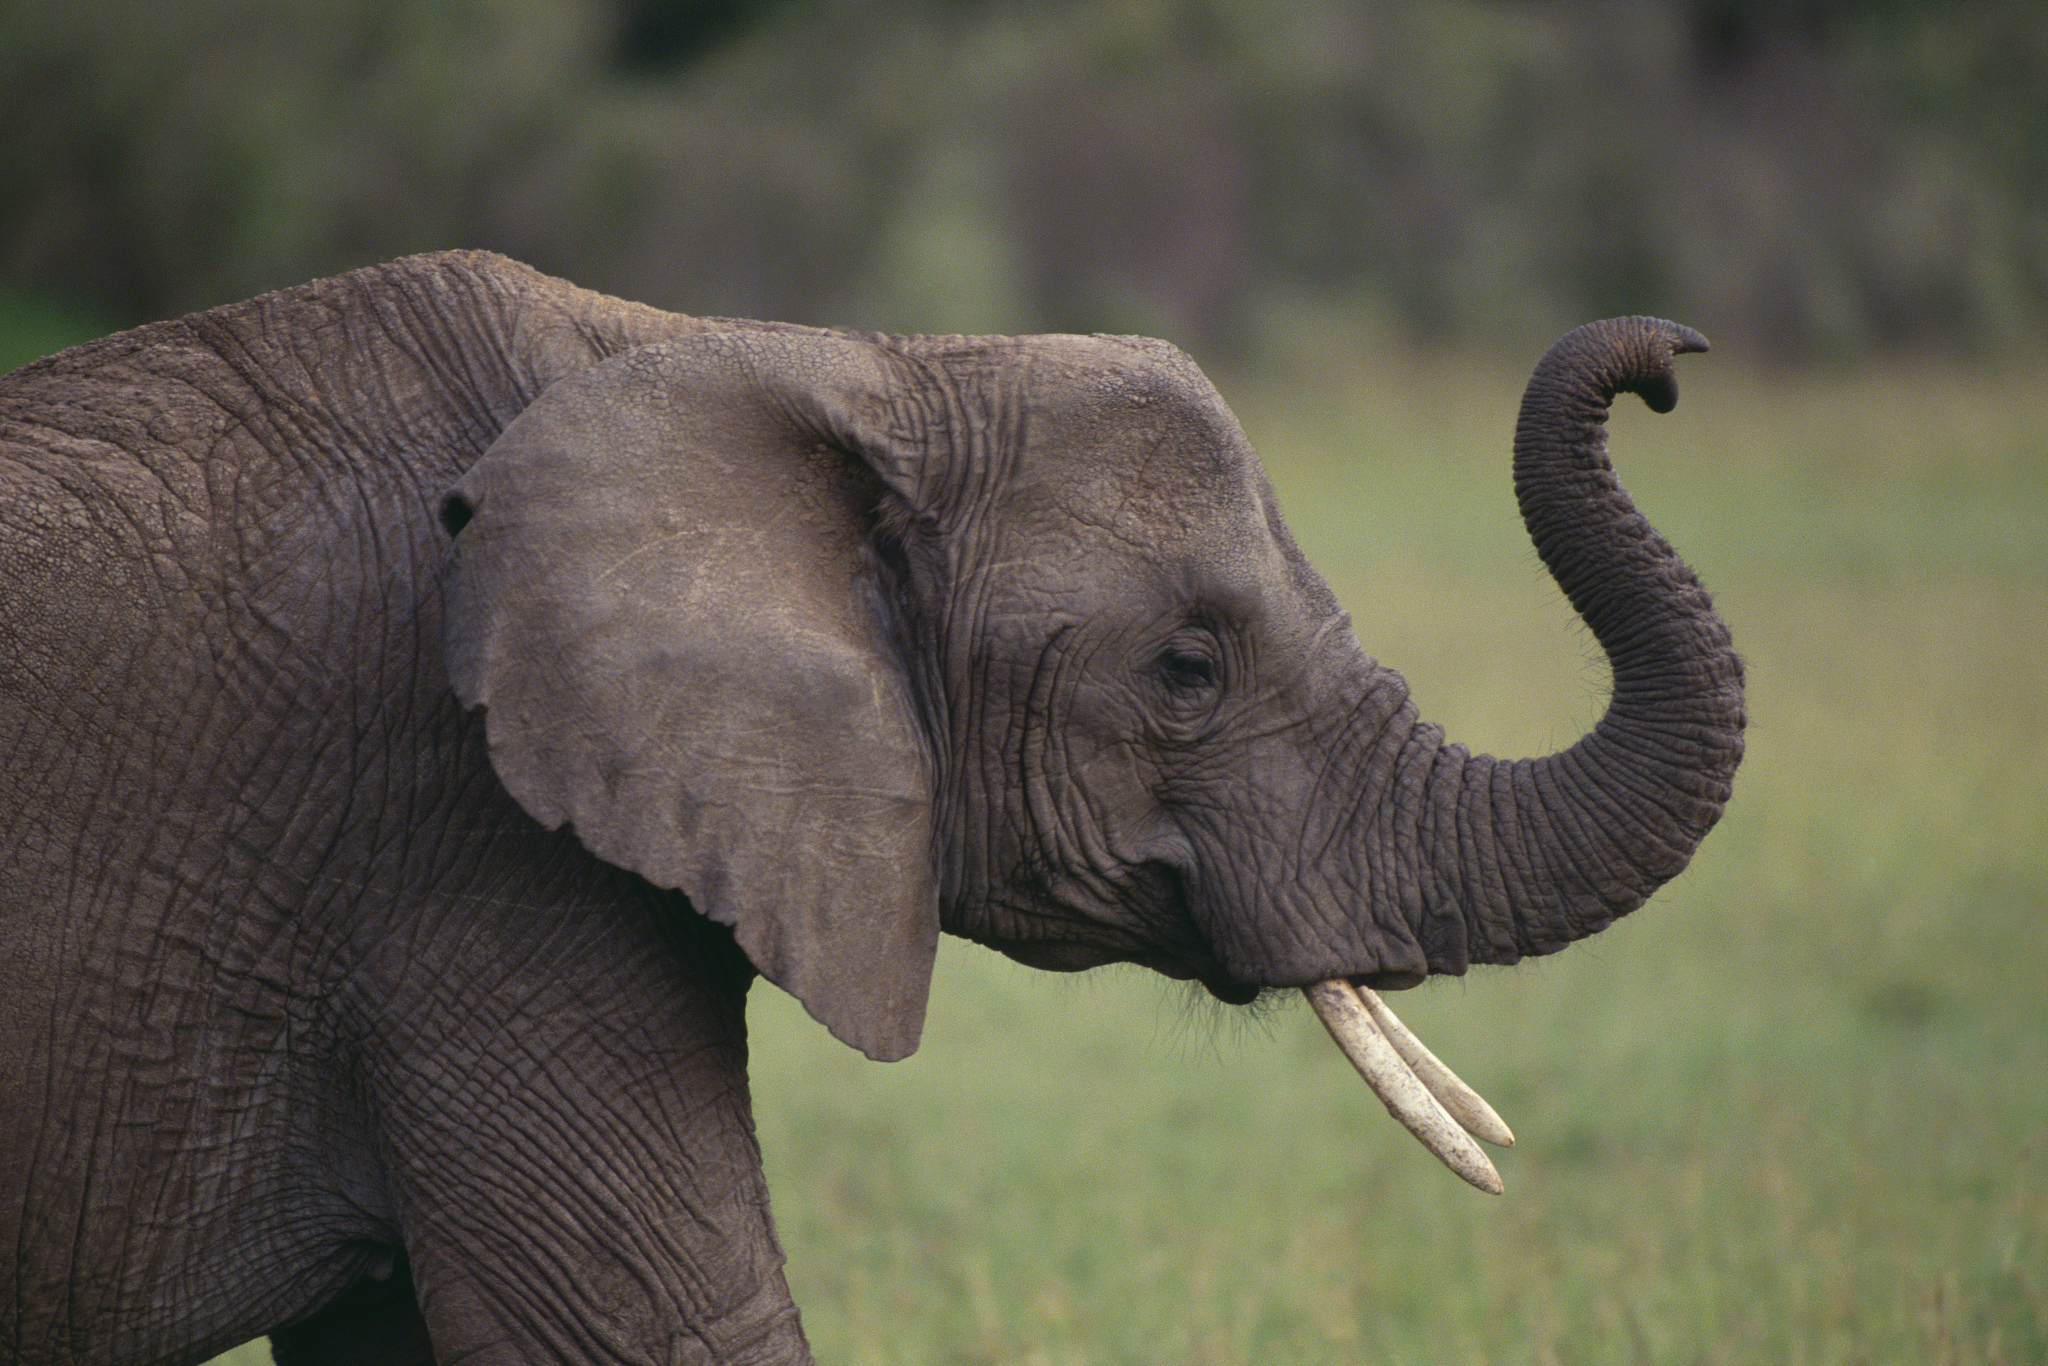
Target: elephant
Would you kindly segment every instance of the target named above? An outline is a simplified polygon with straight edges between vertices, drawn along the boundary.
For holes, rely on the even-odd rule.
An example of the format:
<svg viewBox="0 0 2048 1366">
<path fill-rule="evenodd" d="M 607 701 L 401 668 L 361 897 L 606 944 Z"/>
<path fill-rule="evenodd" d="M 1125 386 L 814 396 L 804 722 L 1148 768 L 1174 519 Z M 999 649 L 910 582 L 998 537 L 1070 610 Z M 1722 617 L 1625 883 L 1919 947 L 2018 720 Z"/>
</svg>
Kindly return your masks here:
<svg viewBox="0 0 2048 1366">
<path fill-rule="evenodd" d="M 1515 492 L 1540 556 L 1613 663 L 1613 697 L 1594 730 L 1557 755 L 1509 761 L 1472 753 L 1420 718 L 1400 675 L 1370 657 L 1288 531 L 1245 433 L 1193 360 L 1165 342 L 1116 336 L 900 337 L 674 314 L 590 292 L 488 252 L 404 259 L 112 336 L 25 366 L 0 384 L 0 1116 L 0 1341 L 20 1363 L 193 1362 L 268 1333 L 278 1362 L 806 1362 L 810 1355 L 785 1280 L 751 1119 L 744 1007 L 756 975 L 791 993 L 835 1037 L 879 1061 L 916 1049 L 942 929 L 1049 971 L 1134 962 L 1242 1005 L 1263 992 L 1304 989 L 1399 1118 L 1477 1185 L 1498 1186 L 1470 1139 L 1512 1137 L 1390 1014 L 1376 993 L 1560 949 L 1625 915 L 1684 867 L 1729 800 L 1744 727 L 1742 667 L 1706 590 L 1616 482 L 1603 431 L 1617 394 L 1674 404 L 1673 356 L 1706 348 L 1696 332 L 1651 318 L 1612 319 L 1568 333 L 1535 368 L 1514 434 Z"/>
</svg>

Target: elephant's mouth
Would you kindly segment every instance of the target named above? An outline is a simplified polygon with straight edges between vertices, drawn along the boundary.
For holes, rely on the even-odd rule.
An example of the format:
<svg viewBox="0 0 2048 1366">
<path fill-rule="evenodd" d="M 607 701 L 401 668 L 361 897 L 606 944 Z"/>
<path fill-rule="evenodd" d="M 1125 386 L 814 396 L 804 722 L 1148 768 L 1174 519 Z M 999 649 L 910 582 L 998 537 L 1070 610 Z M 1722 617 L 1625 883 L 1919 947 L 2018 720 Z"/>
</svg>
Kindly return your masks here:
<svg viewBox="0 0 2048 1366">
<path fill-rule="evenodd" d="M 1334 978 L 1301 989 L 1327 1030 L 1391 1114 L 1452 1171 L 1480 1190 L 1499 1195 L 1505 1189 L 1498 1172 L 1474 1140 L 1478 1138 L 1502 1147 L 1514 1145 L 1513 1133 L 1486 1101 L 1445 1066 L 1381 1001 L 1370 985 Z M 1052 941 L 982 941 L 1026 966 L 1063 971 L 1079 970 L 1114 960 L 1080 946 Z M 1226 977 L 1196 977 L 1216 999 L 1232 1005 L 1245 1005 L 1261 994 L 1261 987 Z M 1192 975 L 1168 965 L 1153 964 L 1167 976 L 1185 979 Z"/>
<path fill-rule="evenodd" d="M 1496 1169 L 1474 1140 L 1479 1139 L 1504 1147 L 1514 1145 L 1513 1133 L 1486 1101 L 1445 1066 L 1380 1000 L 1374 989 L 1399 990 L 1417 985 L 1426 975 L 1419 970 L 1397 969 L 1326 980 L 1301 988 L 1324 1026 L 1390 1113 L 1451 1170 L 1478 1189 L 1497 1195 L 1505 1189 Z M 1198 981 L 1216 999 L 1230 1005 L 1248 1005 L 1266 988 L 1222 971 L 1220 962 L 1205 951 L 1158 954 L 1069 939 L 1014 939 L 975 934 L 974 939 L 1029 967 L 1054 971 L 1078 971 L 1122 960 L 1149 967 L 1172 979 Z M 1132 881 L 1163 897 L 1178 913 L 1173 922 L 1192 927 L 1184 878 L 1174 865 L 1153 861 L 1135 865 L 1153 876 Z"/>
</svg>

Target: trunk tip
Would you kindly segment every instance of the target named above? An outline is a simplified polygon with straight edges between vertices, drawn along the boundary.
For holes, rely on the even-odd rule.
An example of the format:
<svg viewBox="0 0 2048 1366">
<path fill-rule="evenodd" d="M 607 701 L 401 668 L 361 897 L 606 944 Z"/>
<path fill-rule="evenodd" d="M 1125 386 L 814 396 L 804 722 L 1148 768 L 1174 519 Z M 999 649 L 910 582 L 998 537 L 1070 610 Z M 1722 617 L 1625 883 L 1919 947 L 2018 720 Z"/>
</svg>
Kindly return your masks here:
<svg viewBox="0 0 2048 1366">
<path fill-rule="evenodd" d="M 1678 391 L 1672 361 L 1676 355 L 1707 352 L 1711 345 L 1700 332 L 1676 323 L 1646 315 L 1603 319 L 1574 329 L 1552 346 L 1538 367 L 1539 374 L 1554 367 L 1593 378 L 1605 402 L 1621 392 L 1635 392 L 1655 413 L 1668 413 L 1676 406 Z"/>
</svg>

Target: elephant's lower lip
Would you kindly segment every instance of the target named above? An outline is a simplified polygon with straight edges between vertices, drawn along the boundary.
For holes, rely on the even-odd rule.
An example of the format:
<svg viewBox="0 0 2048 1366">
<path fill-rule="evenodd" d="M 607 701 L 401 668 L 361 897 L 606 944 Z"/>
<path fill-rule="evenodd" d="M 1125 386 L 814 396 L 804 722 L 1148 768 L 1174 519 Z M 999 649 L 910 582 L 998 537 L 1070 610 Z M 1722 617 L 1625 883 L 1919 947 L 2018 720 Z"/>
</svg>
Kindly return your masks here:
<svg viewBox="0 0 2048 1366">
<path fill-rule="evenodd" d="M 1357 975 L 1346 979 L 1354 985 L 1367 987 L 1379 991 L 1391 991 L 1406 990 L 1419 985 L 1427 979 L 1427 973 L 1416 970 L 1391 970 Z"/>
<path fill-rule="evenodd" d="M 1204 979 L 1201 983 L 1207 991 L 1218 1000 L 1231 1005 L 1244 1005 L 1257 998 L 1262 988 L 1255 985 L 1227 979 L 1216 980 Z"/>
</svg>

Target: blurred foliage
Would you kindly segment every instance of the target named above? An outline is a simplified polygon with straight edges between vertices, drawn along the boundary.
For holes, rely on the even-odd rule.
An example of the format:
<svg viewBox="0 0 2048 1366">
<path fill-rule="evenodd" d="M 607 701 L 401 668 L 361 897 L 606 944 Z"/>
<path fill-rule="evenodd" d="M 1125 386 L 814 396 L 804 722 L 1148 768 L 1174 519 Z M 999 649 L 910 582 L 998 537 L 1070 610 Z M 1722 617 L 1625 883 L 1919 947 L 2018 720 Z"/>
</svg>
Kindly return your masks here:
<svg viewBox="0 0 2048 1366">
<path fill-rule="evenodd" d="M 0 1 L 0 282 L 134 319 L 180 312 L 417 249 L 487 245 L 599 288 L 682 310 L 921 330 L 1127 329 L 1163 333 L 1198 348 L 1243 350 L 1306 316 L 1433 340 L 1537 340 L 1591 314 L 1654 310 L 1778 357 L 2010 346 L 2048 331 L 2048 36 L 2033 0 L 1349 0 L 183 0 Z"/>
<path fill-rule="evenodd" d="M 46 298 L 21 295 L 0 286 L 0 375 L 37 358 L 115 331 L 116 324 L 95 313 Z"/>
</svg>

